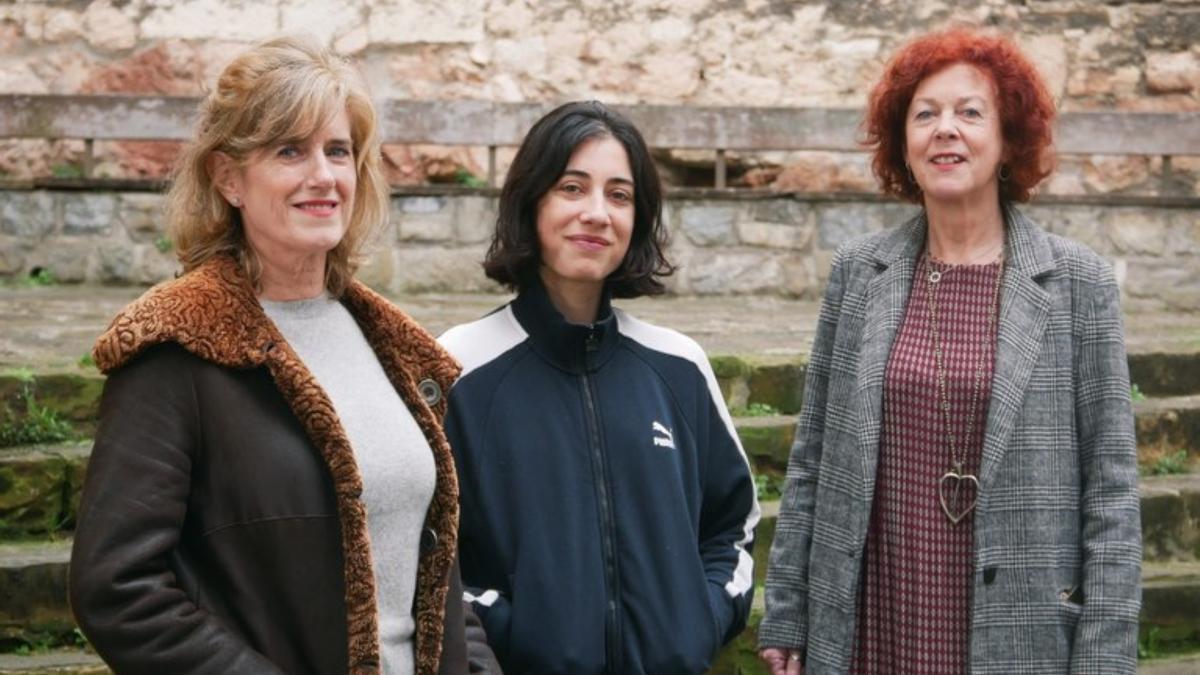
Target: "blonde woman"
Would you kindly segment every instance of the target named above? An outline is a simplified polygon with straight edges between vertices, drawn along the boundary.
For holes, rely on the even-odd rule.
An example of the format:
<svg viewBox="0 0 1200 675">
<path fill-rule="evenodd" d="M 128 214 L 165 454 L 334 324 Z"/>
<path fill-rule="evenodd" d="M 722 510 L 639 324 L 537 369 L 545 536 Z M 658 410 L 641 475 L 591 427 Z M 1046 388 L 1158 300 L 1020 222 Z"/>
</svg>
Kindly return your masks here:
<svg viewBox="0 0 1200 675">
<path fill-rule="evenodd" d="M 352 69 L 311 42 L 288 38 L 263 43 L 233 60 L 203 105 L 197 136 L 186 153 L 168 200 L 169 219 L 185 274 L 152 289 L 120 313 L 94 348 L 95 361 L 108 375 L 71 563 L 71 602 L 81 627 L 100 655 L 118 673 L 445 673 L 469 671 L 456 557 L 458 483 L 441 424 L 446 404 L 441 395 L 459 372 L 455 363 L 417 323 L 353 279 L 360 244 L 387 215 L 387 187 L 379 171 L 375 116 L 366 91 Z"/>
</svg>

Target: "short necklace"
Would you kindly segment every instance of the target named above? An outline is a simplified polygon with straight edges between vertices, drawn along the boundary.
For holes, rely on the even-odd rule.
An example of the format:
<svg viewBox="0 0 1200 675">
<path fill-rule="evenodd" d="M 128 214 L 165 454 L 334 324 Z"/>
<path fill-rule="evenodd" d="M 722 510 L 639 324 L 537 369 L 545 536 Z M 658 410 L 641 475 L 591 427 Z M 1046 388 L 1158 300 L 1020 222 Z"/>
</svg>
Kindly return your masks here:
<svg viewBox="0 0 1200 675">
<path fill-rule="evenodd" d="M 924 262 L 927 270 L 926 285 L 937 380 L 943 417 L 944 431 L 948 439 L 951 467 L 938 481 L 938 496 L 941 507 L 952 524 L 957 524 L 975 508 L 980 486 L 977 476 L 966 472 L 964 468 L 966 450 L 964 444 L 967 438 L 971 438 L 975 430 L 980 404 L 986 349 L 981 349 L 975 363 L 972 391 L 966 429 L 967 436 L 960 442 L 951 425 L 942 340 L 938 328 L 935 289 L 945 273 L 936 269 L 927 249 Z M 998 314 L 1000 289 L 1004 266 L 1004 257 L 1001 251 L 986 335 L 992 335 L 992 326 Z M 969 484 L 975 489 L 968 502 L 964 502 L 962 493 Z"/>
</svg>

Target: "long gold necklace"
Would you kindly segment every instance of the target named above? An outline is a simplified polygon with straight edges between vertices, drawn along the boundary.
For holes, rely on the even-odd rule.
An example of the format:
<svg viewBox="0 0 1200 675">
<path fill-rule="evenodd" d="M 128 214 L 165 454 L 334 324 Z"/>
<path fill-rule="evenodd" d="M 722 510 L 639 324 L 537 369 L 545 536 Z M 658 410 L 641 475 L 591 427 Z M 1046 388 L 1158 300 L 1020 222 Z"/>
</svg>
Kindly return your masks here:
<svg viewBox="0 0 1200 675">
<path fill-rule="evenodd" d="M 938 496 L 941 507 L 952 524 L 957 524 L 973 511 L 977 502 L 980 485 L 978 477 L 964 470 L 966 449 L 965 441 L 973 436 L 980 406 L 986 349 L 980 349 L 975 364 L 972 392 L 964 442 L 960 442 L 952 427 L 941 336 L 938 329 L 935 296 L 935 289 L 945 273 L 935 268 L 927 249 L 924 256 L 929 314 L 935 360 L 936 374 L 940 395 L 944 429 L 949 445 L 951 466 L 938 481 Z M 1003 276 L 1004 257 L 1002 248 L 986 335 L 991 336 L 993 324 L 998 314 L 1001 281 Z M 969 501 L 964 504 L 963 489 L 973 487 Z"/>
</svg>

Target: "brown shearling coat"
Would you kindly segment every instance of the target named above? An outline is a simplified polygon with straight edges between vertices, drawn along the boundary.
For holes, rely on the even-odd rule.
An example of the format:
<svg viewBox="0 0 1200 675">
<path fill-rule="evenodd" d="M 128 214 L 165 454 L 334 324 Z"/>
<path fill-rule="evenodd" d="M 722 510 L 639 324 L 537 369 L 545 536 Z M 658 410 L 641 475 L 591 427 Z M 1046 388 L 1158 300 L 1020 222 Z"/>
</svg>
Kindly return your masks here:
<svg viewBox="0 0 1200 675">
<path fill-rule="evenodd" d="M 287 660 L 322 673 L 311 654 L 320 649 L 326 663 L 345 661 L 348 674 L 371 673 L 378 669 L 379 652 L 374 580 L 361 480 L 349 442 L 328 397 L 259 306 L 253 288 L 235 259 L 220 255 L 179 278 L 156 286 L 120 313 L 94 347 L 95 362 L 109 377 L 71 565 L 71 603 L 84 631 L 111 665 L 141 663 L 158 646 L 170 654 L 185 654 L 198 673 L 222 663 L 226 672 L 256 672 Z M 437 487 L 427 513 L 413 612 L 416 673 L 438 673 L 447 632 L 462 641 L 461 628 L 447 630 L 447 608 L 462 627 L 455 561 L 458 517 L 458 490 L 452 457 L 441 426 L 445 397 L 460 368 L 415 321 L 358 282 L 352 282 L 341 300 L 356 319 L 386 373 L 427 438 L 435 458 Z M 255 509 L 260 495 L 284 516 L 250 521 L 227 500 L 200 498 L 196 482 L 214 474 L 227 484 L 231 474 L 205 469 L 202 462 L 232 462 L 266 448 L 242 442 L 246 430 L 213 439 L 231 424 L 300 446 L 277 465 L 311 462 L 315 485 L 273 487 L 270 479 L 241 490 Z M 298 548 L 282 555 L 308 560 L 290 574 L 323 569 L 343 572 L 331 588 L 342 589 L 345 597 L 321 597 L 320 583 L 269 586 L 275 571 L 254 569 L 280 553 L 276 542 L 256 552 L 246 548 L 275 541 Z M 173 406 L 176 398 L 185 401 L 179 451 L 149 458 L 175 421 L 154 428 L 159 411 L 144 407 L 160 399 Z M 272 607 L 302 608 L 313 613 L 308 626 L 322 626 L 317 635 L 271 635 L 296 626 Z M 184 476 L 176 502 L 155 506 L 157 484 L 144 480 L 148 474 L 155 480 Z M 168 543 L 142 541 L 134 528 L 142 517 L 160 527 Z M 288 483 L 289 471 L 257 466 L 276 482 Z M 295 515 L 300 503 L 310 510 L 328 509 L 324 517 Z M 189 627 L 172 637 L 169 621 L 178 620 Z M 139 388 L 135 403 L 121 403 L 125 391 Z M 242 404 L 223 403 L 227 391 L 244 397 Z M 308 527 L 304 530 L 253 530 L 249 527 Z M 238 658 L 214 660 L 229 645 Z M 149 367 L 158 369 L 139 376 L 123 373 Z M 149 607 L 157 607 L 160 623 L 155 628 Z M 286 432 L 298 422 L 303 434 Z M 186 419 L 189 402 L 197 419 Z M 271 650 L 286 652 L 277 663 Z M 465 665 L 464 656 L 446 655 Z M 129 664 L 122 672 L 143 670 Z M 213 570 L 223 564 L 236 569 Z"/>
</svg>

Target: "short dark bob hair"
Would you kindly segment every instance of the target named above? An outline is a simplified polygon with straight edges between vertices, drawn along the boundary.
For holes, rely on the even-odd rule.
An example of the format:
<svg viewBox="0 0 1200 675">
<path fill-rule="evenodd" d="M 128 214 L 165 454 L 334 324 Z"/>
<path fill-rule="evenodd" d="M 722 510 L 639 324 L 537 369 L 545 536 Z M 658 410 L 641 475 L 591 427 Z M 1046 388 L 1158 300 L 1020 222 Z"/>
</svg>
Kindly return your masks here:
<svg viewBox="0 0 1200 675">
<path fill-rule="evenodd" d="M 1001 201 L 1027 202 L 1033 188 L 1053 170 L 1052 128 L 1055 116 L 1054 102 L 1042 78 L 1036 69 L 1009 38 L 977 29 L 956 27 L 919 37 L 905 45 L 889 62 L 883 75 L 870 94 L 865 122 L 866 144 L 873 149 L 872 168 L 884 192 L 914 203 L 922 203 L 921 189 L 911 177 L 905 161 L 906 120 L 908 108 L 918 86 L 924 79 L 954 64 L 963 63 L 974 66 L 988 75 L 993 83 L 1000 115 L 1002 140 L 1004 144 L 1004 165 L 1011 176 L 999 183 Z"/>
<path fill-rule="evenodd" d="M 536 282 L 541 262 L 537 223 L 539 201 L 560 179 L 572 154 L 586 141 L 607 136 L 616 139 L 625 149 L 634 181 L 634 224 L 629 249 L 619 266 L 605 282 L 614 297 L 627 298 L 661 294 L 665 289 L 659 277 L 670 275 L 675 270 L 664 255 L 669 236 L 662 222 L 662 188 L 658 173 L 643 137 L 628 119 L 597 101 L 578 101 L 565 104 L 548 113 L 534 124 L 523 141 L 508 172 L 500 197 L 495 231 L 483 265 L 488 277 L 518 292 Z"/>
</svg>

